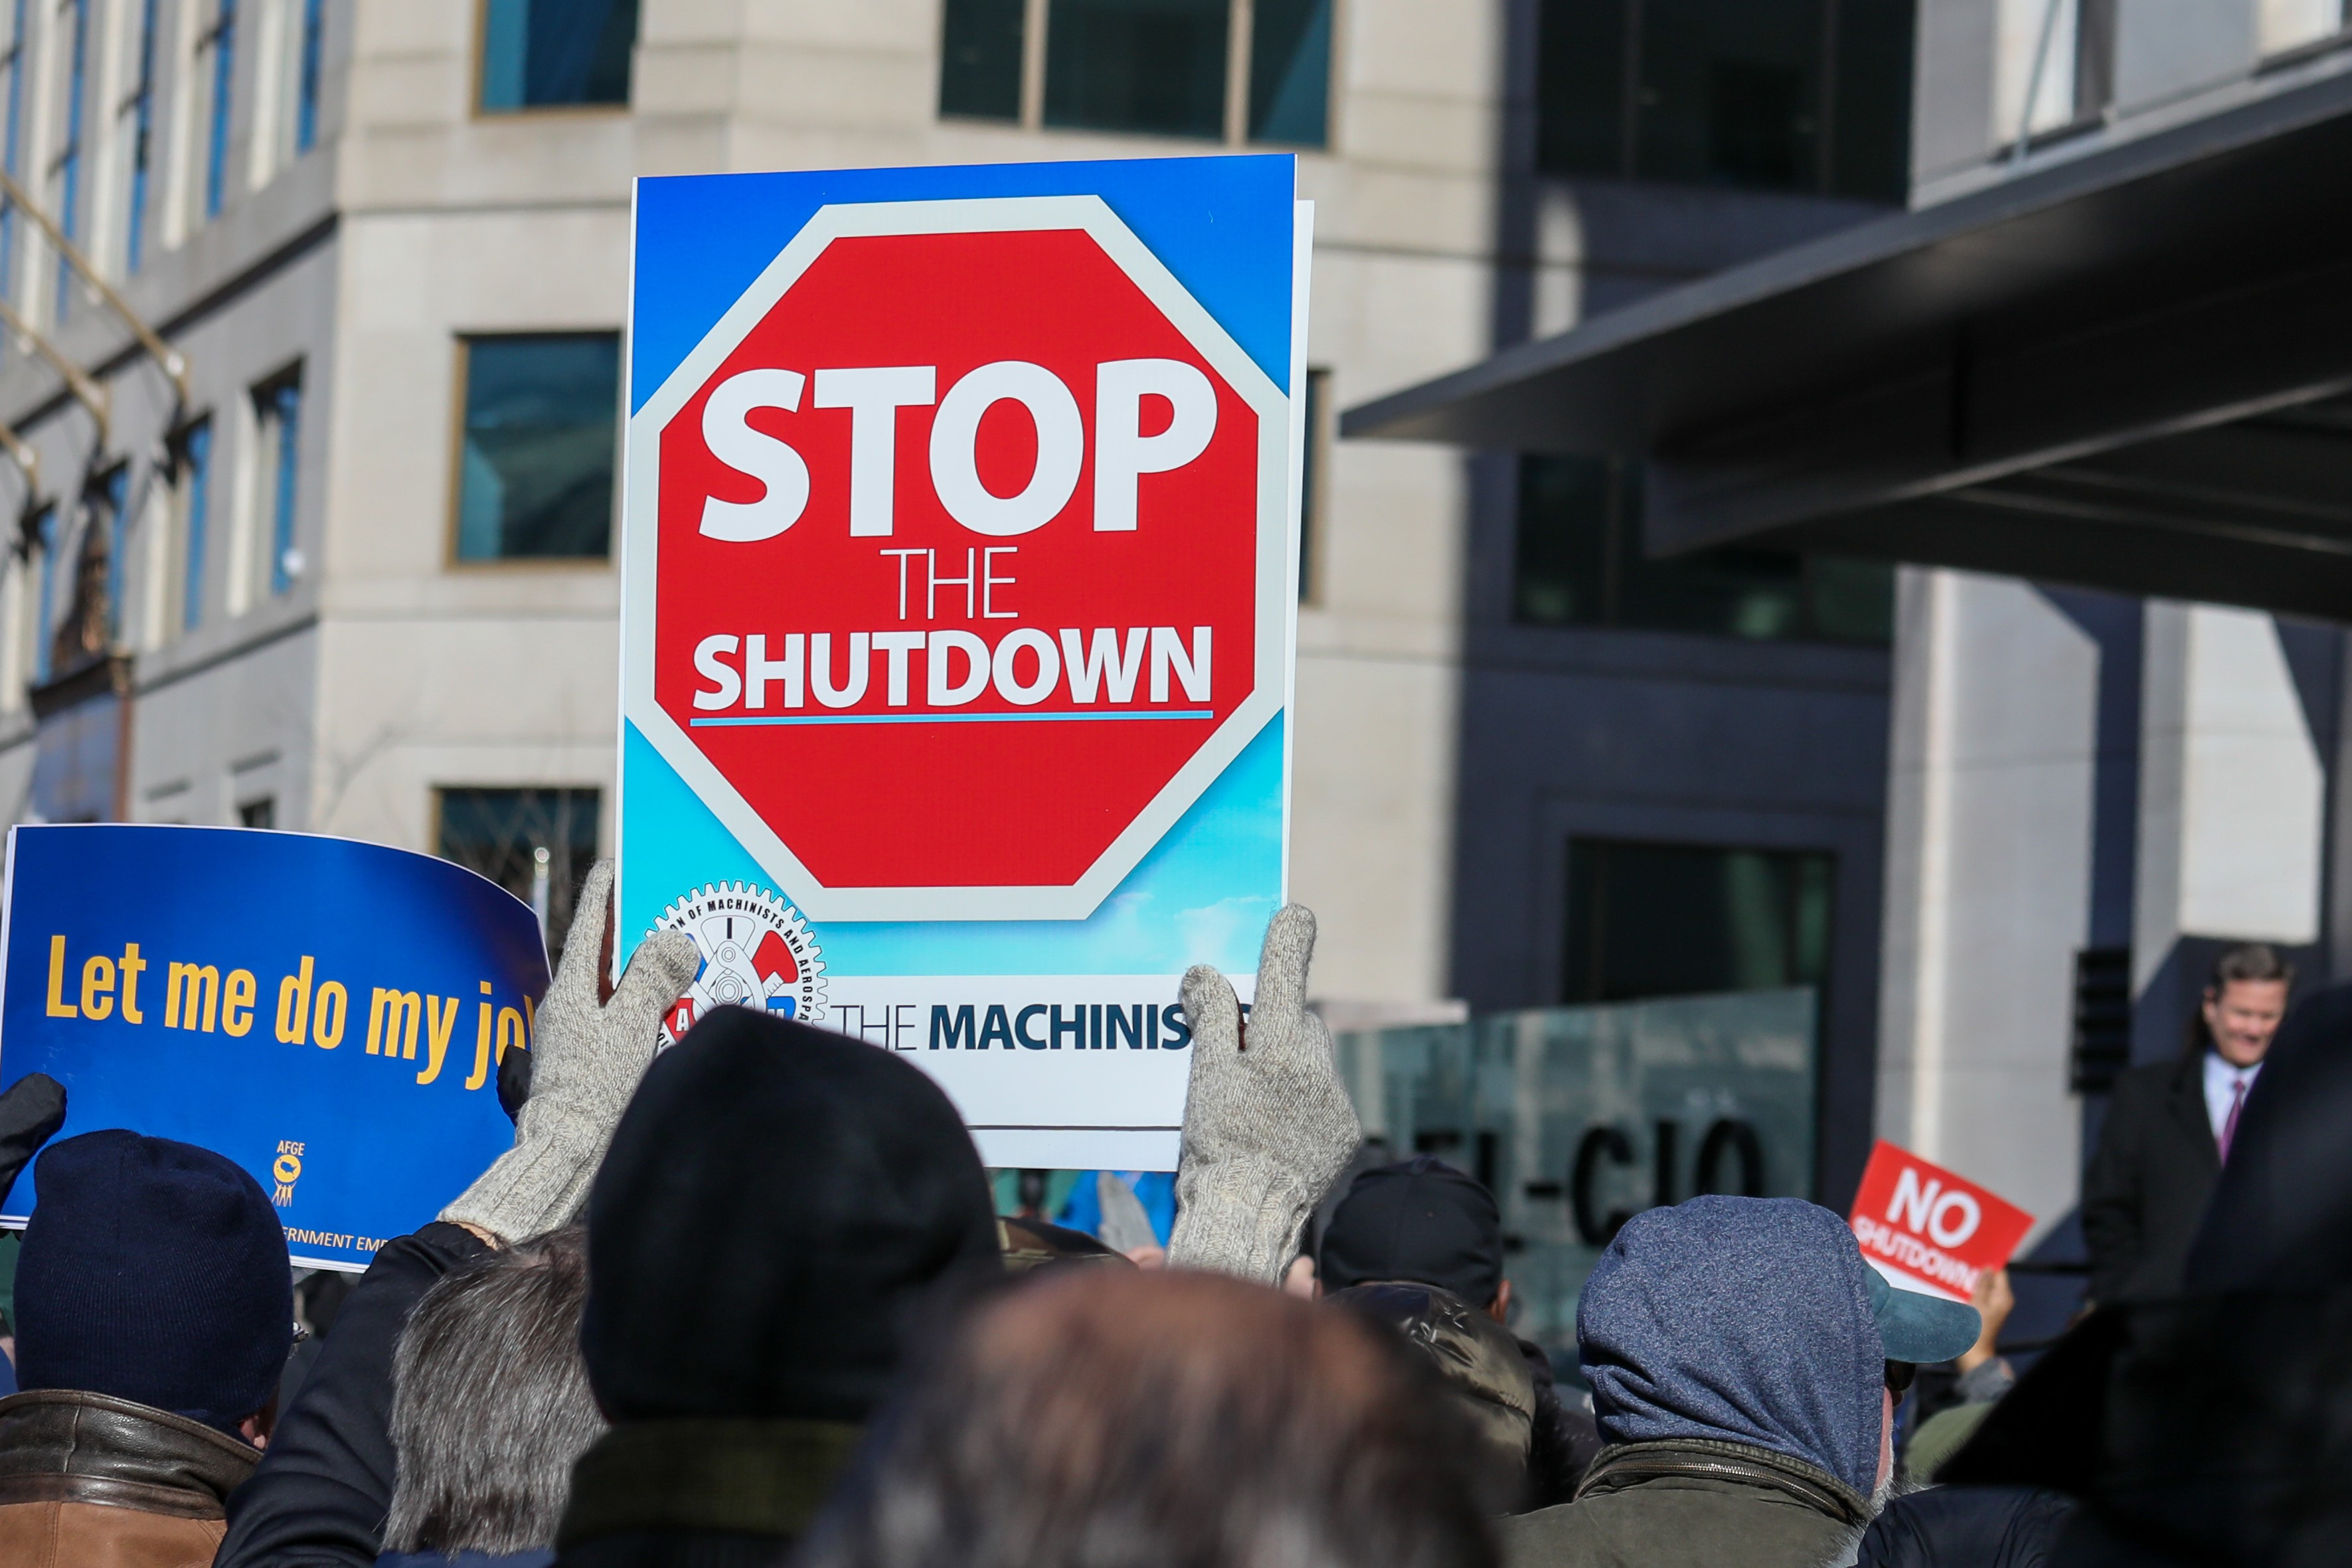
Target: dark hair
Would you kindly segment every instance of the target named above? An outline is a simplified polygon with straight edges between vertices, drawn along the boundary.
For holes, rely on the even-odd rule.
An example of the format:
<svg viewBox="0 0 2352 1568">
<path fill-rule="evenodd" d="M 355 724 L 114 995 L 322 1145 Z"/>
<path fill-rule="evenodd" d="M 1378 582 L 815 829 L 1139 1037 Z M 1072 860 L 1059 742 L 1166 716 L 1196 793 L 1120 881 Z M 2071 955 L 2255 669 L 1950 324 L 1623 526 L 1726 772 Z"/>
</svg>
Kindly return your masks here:
<svg viewBox="0 0 2352 1568">
<path fill-rule="evenodd" d="M 383 1542 L 387 1552 L 515 1553 L 553 1544 L 574 1462 L 604 1429 L 579 1351 L 579 1331 L 587 1282 L 584 1231 L 575 1225 L 504 1249 L 436 1283 L 417 1304 L 397 1343 L 391 1430 L 398 1471 Z"/>
<path fill-rule="evenodd" d="M 2207 995 L 2219 998 L 2232 982 L 2278 982 L 2292 986 L 2295 975 L 2292 965 L 2284 961 L 2272 946 L 2264 944 L 2242 944 L 2224 949 L 2215 960 Z"/>
<path fill-rule="evenodd" d="M 1170 1568 L 1492 1568 L 1497 1558 L 1463 1455 L 1469 1447 L 1427 1370 L 1357 1316 L 1219 1276 L 1092 1268 L 1042 1274 L 968 1319 L 937 1364 L 888 1414 L 855 1475 L 812 1533 L 802 1568 L 1076 1568 L 1082 1564 L 1147 1562 Z"/>
</svg>

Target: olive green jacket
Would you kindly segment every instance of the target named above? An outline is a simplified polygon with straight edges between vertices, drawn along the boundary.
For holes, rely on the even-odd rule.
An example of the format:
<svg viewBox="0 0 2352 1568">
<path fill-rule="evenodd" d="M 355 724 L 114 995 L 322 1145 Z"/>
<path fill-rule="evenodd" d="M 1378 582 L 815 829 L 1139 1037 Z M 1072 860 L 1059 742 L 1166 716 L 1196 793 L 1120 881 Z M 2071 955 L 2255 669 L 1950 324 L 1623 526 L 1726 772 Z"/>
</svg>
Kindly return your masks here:
<svg viewBox="0 0 2352 1568">
<path fill-rule="evenodd" d="M 1572 1502 L 1498 1521 L 1506 1568 L 1819 1568 L 1851 1563 L 1870 1507 L 1854 1490 L 1810 1464 L 1744 1444 L 1697 1438 L 1614 1445 L 1601 1451 Z"/>
<path fill-rule="evenodd" d="M 854 1425 L 807 1419 L 674 1418 L 622 1422 L 608 1430 L 577 1459 L 557 1542 L 560 1568 L 604 1568 L 608 1563 L 653 1568 L 670 1563 L 781 1563 L 814 1521 L 859 1446 L 863 1429 Z"/>
</svg>

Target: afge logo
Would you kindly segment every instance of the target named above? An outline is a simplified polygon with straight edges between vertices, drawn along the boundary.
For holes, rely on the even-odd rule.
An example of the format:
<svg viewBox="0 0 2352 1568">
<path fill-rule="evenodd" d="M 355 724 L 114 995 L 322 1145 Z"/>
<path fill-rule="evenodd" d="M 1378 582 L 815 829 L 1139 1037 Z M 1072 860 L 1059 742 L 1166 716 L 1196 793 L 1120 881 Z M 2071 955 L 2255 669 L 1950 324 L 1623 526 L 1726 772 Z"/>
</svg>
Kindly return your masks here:
<svg viewBox="0 0 2352 1568">
<path fill-rule="evenodd" d="M 688 990 L 663 1019 L 665 1043 L 676 1043 L 710 1008 L 742 1005 L 807 1023 L 822 1023 L 825 1014 L 822 952 L 798 911 L 770 892 L 741 883 L 709 884 L 669 905 L 656 924 L 657 929 L 683 931 L 695 939 L 702 962 Z"/>
<path fill-rule="evenodd" d="M 282 1140 L 278 1145 L 271 1173 L 275 1183 L 273 1201 L 277 1207 L 289 1207 L 293 1200 L 295 1185 L 302 1172 L 301 1157 L 306 1146 L 303 1142 Z"/>
</svg>

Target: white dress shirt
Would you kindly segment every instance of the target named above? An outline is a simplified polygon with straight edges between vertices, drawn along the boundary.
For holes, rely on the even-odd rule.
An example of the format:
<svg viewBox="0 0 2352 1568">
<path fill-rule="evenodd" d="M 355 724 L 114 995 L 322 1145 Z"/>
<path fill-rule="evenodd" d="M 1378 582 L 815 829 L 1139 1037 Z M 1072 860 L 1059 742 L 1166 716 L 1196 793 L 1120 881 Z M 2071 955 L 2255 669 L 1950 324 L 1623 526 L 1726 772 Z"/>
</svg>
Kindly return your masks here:
<svg viewBox="0 0 2352 1568">
<path fill-rule="evenodd" d="M 2230 1063 L 2216 1051 L 2208 1049 L 2203 1059 L 2203 1092 L 2210 1126 L 2218 1146 L 2230 1115 L 2236 1086 L 2242 1084 L 2249 1095 L 2255 1080 L 2262 1069 L 2262 1063 L 2242 1068 Z"/>
</svg>

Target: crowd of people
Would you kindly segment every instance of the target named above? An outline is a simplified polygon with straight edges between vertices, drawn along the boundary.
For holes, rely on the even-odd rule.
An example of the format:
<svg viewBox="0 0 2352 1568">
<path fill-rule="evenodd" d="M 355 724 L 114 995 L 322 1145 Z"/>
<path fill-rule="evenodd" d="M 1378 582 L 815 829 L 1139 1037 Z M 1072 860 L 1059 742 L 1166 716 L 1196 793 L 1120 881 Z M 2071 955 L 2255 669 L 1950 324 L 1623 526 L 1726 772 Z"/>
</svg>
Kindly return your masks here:
<svg viewBox="0 0 2352 1568">
<path fill-rule="evenodd" d="M 2347 1349 L 2352 1349 L 2352 989 L 2319 993 L 2291 1015 L 2231 1101 L 2203 1228 L 2143 1247 L 2180 1260 L 2178 1289 L 2101 1306 L 2015 1384 L 1995 1344 L 2006 1284 L 1990 1275 L 1975 1308 L 1892 1288 L 1834 1213 L 1799 1200 L 1708 1196 L 1636 1215 L 1611 1241 L 1580 1295 L 1578 1392 L 1507 1328 L 1512 1291 L 1494 1197 L 1474 1179 L 1429 1157 L 1349 1173 L 1360 1134 L 1306 989 L 1315 925 L 1296 906 L 1273 919 L 1248 1019 L 1213 969 L 1184 977 L 1192 1077 L 1172 1192 L 1099 1179 L 1084 1230 L 1000 1215 L 989 1176 L 941 1090 L 891 1052 L 743 1009 L 719 1008 L 656 1057 L 657 1024 L 696 968 L 688 937 L 649 937 L 613 986 L 609 867 L 597 869 L 543 1009 L 512 1145 L 425 1228 L 391 1242 L 331 1312 L 331 1333 L 299 1354 L 283 1230 L 256 1182 L 217 1154 L 118 1129 L 58 1140 L 65 1096 L 37 1076 L 0 1095 L 0 1186 L 37 1155 L 39 1196 L 15 1281 L 15 1394 L 0 1401 L 0 1564 L 71 1568 L 1619 1568 L 2318 1563 L 2341 1560 L 2352 1501 Z M 1919 1367 L 1952 1369 L 1969 1394 L 1897 1455 L 1895 1410 Z"/>
</svg>

